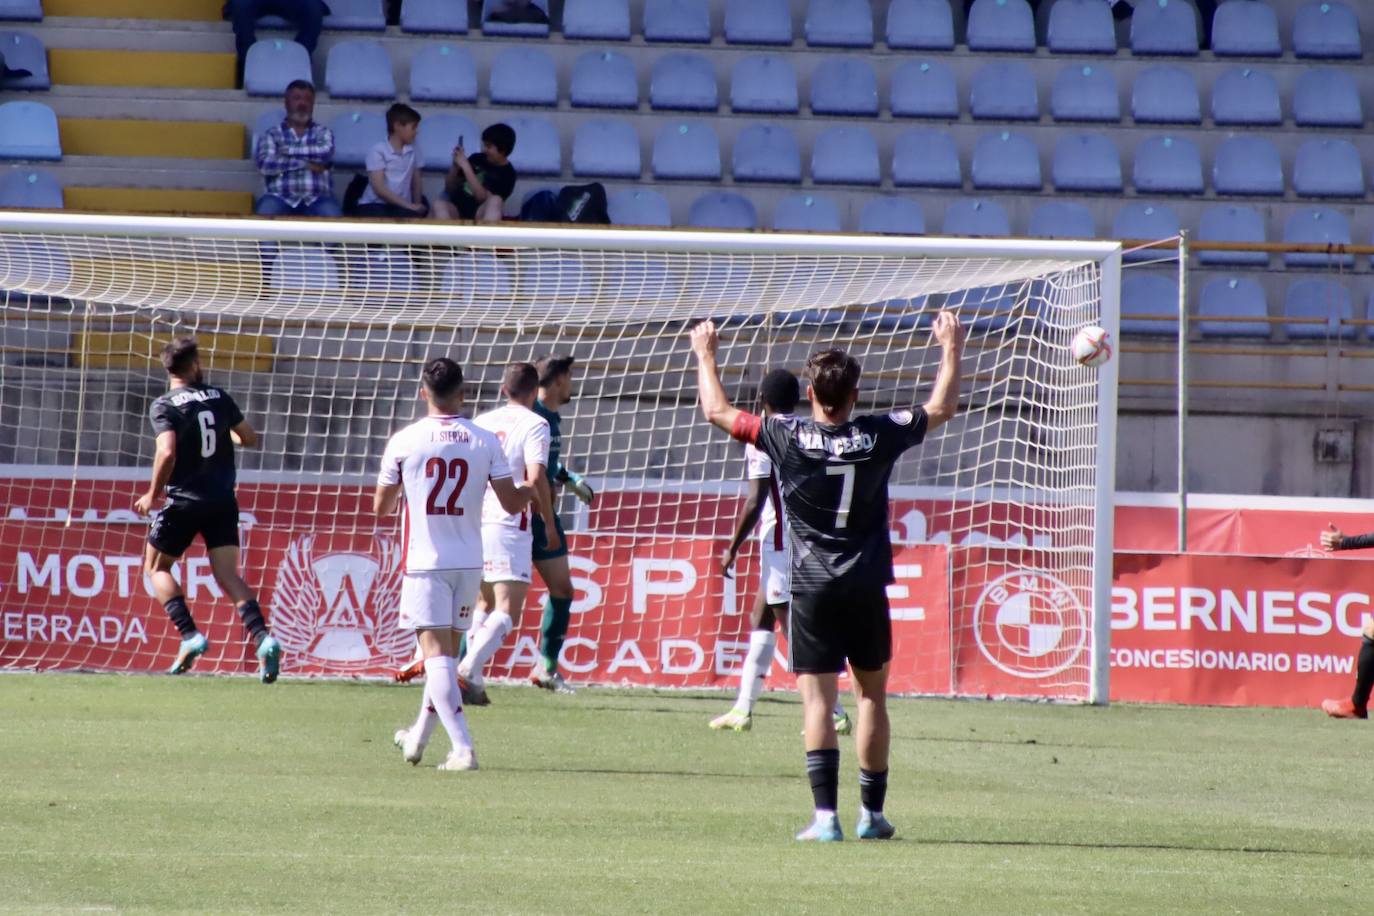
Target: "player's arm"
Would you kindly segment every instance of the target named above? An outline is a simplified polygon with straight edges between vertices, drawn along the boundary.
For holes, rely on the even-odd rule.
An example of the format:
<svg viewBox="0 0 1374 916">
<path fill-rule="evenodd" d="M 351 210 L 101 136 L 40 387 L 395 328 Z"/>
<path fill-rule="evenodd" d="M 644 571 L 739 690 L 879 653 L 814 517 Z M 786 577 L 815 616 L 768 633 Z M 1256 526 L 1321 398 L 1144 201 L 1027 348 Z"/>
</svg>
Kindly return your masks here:
<svg viewBox="0 0 1374 916">
<path fill-rule="evenodd" d="M 767 478 L 750 478 L 748 482 L 748 489 L 744 500 L 736 519 L 735 531 L 731 541 L 721 560 L 721 573 L 728 577 L 740 547 L 755 527 L 762 511 L 764 498 L 764 483 Z"/>
<path fill-rule="evenodd" d="M 403 488 L 400 482 L 392 484 L 378 484 L 375 489 L 373 505 L 375 515 L 379 518 L 384 518 L 393 514 L 396 510 L 400 502 Z"/>
<path fill-rule="evenodd" d="M 236 445 L 249 449 L 256 448 L 260 440 L 259 434 L 245 418 L 231 428 L 231 438 Z"/>
<path fill-rule="evenodd" d="M 1320 539 L 1323 548 L 1331 551 L 1352 550 L 1364 549 L 1374 547 L 1374 532 L 1353 536 L 1346 536 L 1330 522 L 1326 531 L 1321 532 Z"/>
<path fill-rule="evenodd" d="M 142 516 L 150 513 L 153 505 L 162 494 L 172 474 L 176 460 L 176 433 L 170 429 L 157 433 L 152 475 L 149 490 L 135 502 L 134 510 Z"/>
<path fill-rule="evenodd" d="M 503 477 L 490 479 L 490 485 L 504 511 L 513 515 L 522 511 L 535 500 L 536 491 L 533 485 L 526 481 L 517 486 L 509 475 Z"/>
<path fill-rule="evenodd" d="M 957 316 L 951 311 L 941 310 L 934 320 L 931 336 L 940 344 L 942 351 L 941 360 L 932 392 L 924 407 L 927 418 L 927 431 L 932 430 L 952 419 L 957 414 L 960 384 L 960 367 L 965 331 Z"/>
<path fill-rule="evenodd" d="M 558 550 L 561 545 L 555 515 L 552 488 L 545 473 L 544 465 L 535 465 L 533 469 L 527 471 L 527 481 L 532 487 L 534 491 L 533 503 L 537 509 L 544 524 L 547 550 L 552 551 Z"/>
<path fill-rule="evenodd" d="M 695 326 L 690 332 L 691 345 L 698 362 L 697 376 L 700 402 L 703 415 L 708 422 L 727 432 L 733 432 L 735 423 L 741 412 L 730 403 L 721 383 L 716 358 L 718 346 L 718 335 L 713 322 L 708 320 Z"/>
</svg>

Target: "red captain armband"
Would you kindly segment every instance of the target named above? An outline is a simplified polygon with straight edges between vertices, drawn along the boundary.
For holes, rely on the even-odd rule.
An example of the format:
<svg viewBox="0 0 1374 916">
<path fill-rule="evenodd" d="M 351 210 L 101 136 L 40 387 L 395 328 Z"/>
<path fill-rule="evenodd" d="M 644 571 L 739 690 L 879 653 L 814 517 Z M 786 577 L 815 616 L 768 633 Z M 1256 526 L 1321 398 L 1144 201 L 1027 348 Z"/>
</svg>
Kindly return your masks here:
<svg viewBox="0 0 1374 916">
<path fill-rule="evenodd" d="M 732 437 L 738 441 L 756 445 L 762 428 L 762 418 L 741 410 L 735 419 L 730 432 Z"/>
</svg>

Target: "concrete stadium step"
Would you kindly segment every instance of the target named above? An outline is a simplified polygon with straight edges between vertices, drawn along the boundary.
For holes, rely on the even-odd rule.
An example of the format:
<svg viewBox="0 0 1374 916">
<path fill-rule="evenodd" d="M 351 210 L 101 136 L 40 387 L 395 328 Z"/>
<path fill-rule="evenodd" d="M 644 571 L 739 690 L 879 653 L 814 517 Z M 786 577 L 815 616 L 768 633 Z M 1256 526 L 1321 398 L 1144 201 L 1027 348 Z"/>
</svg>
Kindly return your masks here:
<svg viewBox="0 0 1374 916">
<path fill-rule="evenodd" d="M 245 136 L 242 124 L 186 121 L 169 122 L 165 121 L 61 117 L 58 123 L 63 154 L 72 155 L 195 159 L 239 159 L 245 156 Z"/>
<path fill-rule="evenodd" d="M 49 67 L 53 82 L 59 85 L 203 89 L 234 89 L 235 58 L 232 53 L 106 50 L 90 49 L 54 48 L 49 50 Z"/>
<path fill-rule="evenodd" d="M 222 0 L 44 0 L 44 13 L 46 17 L 78 17 L 95 18 L 221 21 Z"/>
<path fill-rule="evenodd" d="M 240 191 L 95 187 L 77 187 L 69 186 L 64 189 L 66 210 L 121 213 L 195 214 L 202 215 L 251 215 L 253 211 L 253 193 Z"/>
</svg>

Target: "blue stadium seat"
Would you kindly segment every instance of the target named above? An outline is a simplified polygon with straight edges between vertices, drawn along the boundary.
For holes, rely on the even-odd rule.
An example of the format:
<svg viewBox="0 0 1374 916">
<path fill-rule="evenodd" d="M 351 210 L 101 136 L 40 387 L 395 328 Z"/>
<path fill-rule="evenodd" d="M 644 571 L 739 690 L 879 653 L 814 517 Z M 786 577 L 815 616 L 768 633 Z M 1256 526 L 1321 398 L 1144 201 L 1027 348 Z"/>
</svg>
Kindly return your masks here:
<svg viewBox="0 0 1374 916">
<path fill-rule="evenodd" d="M 894 143 L 892 166 L 893 182 L 898 186 L 954 188 L 962 188 L 962 174 L 956 142 L 948 132 L 936 129 L 915 128 L 899 134 Z"/>
<path fill-rule="evenodd" d="M 1365 183 L 1361 158 L 1355 146 L 1348 140 L 1331 137 L 1322 137 L 1305 141 L 1298 148 L 1294 159 L 1293 188 L 1298 195 L 1304 197 L 1362 197 L 1365 192 Z"/>
<path fill-rule="evenodd" d="M 667 199 L 657 192 L 645 189 L 622 190 L 609 196 L 608 209 L 613 225 L 624 226 L 665 227 L 671 226 L 671 211 Z"/>
<path fill-rule="evenodd" d="M 558 83 L 554 61 L 548 53 L 538 48 L 518 46 L 505 49 L 496 54 L 491 63 L 489 90 L 491 102 L 496 105 L 522 105 L 555 106 L 558 101 Z"/>
<path fill-rule="evenodd" d="M 871 199 L 862 208 L 859 219 L 858 231 L 865 233 L 899 235 L 919 235 L 925 233 L 925 223 L 922 208 L 916 201 L 902 197 L 883 196 Z"/>
<path fill-rule="evenodd" d="M 1028 225 L 1028 236 L 1036 238 L 1063 239 L 1092 239 L 1096 237 L 1093 214 L 1085 204 L 1054 200 L 1040 204 L 1031 214 Z"/>
<path fill-rule="evenodd" d="M 414 289 L 416 285 L 414 264 L 407 253 L 384 246 L 370 246 L 364 246 L 358 254 L 348 256 L 343 265 L 343 286 L 360 293 L 398 293 Z"/>
<path fill-rule="evenodd" d="M 572 159 L 573 174 L 578 177 L 639 178 L 641 171 L 640 145 L 634 126 L 627 121 L 606 119 L 589 119 L 578 124 L 573 140 Z"/>
<path fill-rule="evenodd" d="M 815 67 L 811 79 L 811 107 L 813 114 L 876 116 L 879 112 L 877 78 L 873 68 L 867 61 L 857 58 L 842 57 L 826 60 Z"/>
<path fill-rule="evenodd" d="M 1189 70 L 1170 65 L 1158 65 L 1143 70 L 1137 75 L 1132 92 L 1132 115 L 1135 120 L 1142 123 L 1166 123 L 1197 124 L 1201 122 L 1201 108 L 1197 81 Z"/>
<path fill-rule="evenodd" d="M 581 54 L 573 63 L 570 90 L 570 102 L 575 107 L 610 108 L 636 108 L 639 102 L 637 78 L 633 61 L 625 55 L 610 51 L 594 51 Z"/>
<path fill-rule="evenodd" d="M 52 87 L 48 68 L 46 50 L 39 39 L 29 33 L 0 31 L 0 48 L 7 68 L 14 70 L 29 70 L 31 75 L 24 77 L 11 77 L 4 81 L 4 90 L 46 90 Z"/>
<path fill-rule="evenodd" d="M 396 87 L 390 58 L 381 43 L 374 40 L 349 40 L 336 43 L 330 50 L 327 59 L 325 84 L 330 97 L 344 99 L 395 99 Z"/>
<path fill-rule="evenodd" d="M 267 284 L 270 288 L 285 290 L 337 290 L 340 286 L 338 269 L 335 261 L 321 245 L 301 244 L 280 248 L 268 268 Z"/>
<path fill-rule="evenodd" d="M 1317 208 L 1300 208 L 1291 212 L 1284 223 L 1283 242 L 1295 244 L 1350 245 L 1352 241 L 1350 225 L 1345 216 L 1333 209 Z M 1284 254 L 1285 266 L 1296 267 L 1310 266 L 1327 267 L 1338 265 L 1354 267 L 1354 255 L 1338 255 L 1322 253 L 1290 252 Z"/>
<path fill-rule="evenodd" d="M 1005 237 L 1011 234 L 1008 214 L 1001 205 L 993 201 L 980 199 L 961 198 L 951 202 L 946 208 L 942 230 L 945 235 L 986 237 Z"/>
<path fill-rule="evenodd" d="M 1362 127 L 1364 120 L 1359 90 L 1353 77 L 1345 71 L 1327 67 L 1312 67 L 1304 70 L 1294 82 L 1293 109 L 1294 122 L 1299 126 L 1338 127 Z"/>
<path fill-rule="evenodd" d="M 655 178 L 669 179 L 718 180 L 721 174 L 719 141 L 715 132 L 709 125 L 702 123 L 683 122 L 664 125 L 656 134 L 652 155 L 652 170 Z"/>
<path fill-rule="evenodd" d="M 1026 64 L 1014 61 L 1003 61 L 986 64 L 975 73 L 971 82 L 969 105 L 971 115 L 976 119 L 1015 120 L 1035 120 L 1039 118 L 1038 97 L 1034 75 Z"/>
<path fill-rule="evenodd" d="M 453 150 L 461 142 L 470 153 L 480 150 L 480 131 L 472 120 L 462 115 L 441 113 L 427 116 L 422 119 L 417 140 L 422 156 L 422 168 L 430 170 L 448 170 L 452 163 Z M 517 135 L 517 148 L 523 144 L 525 138 Z M 379 139 L 385 139 L 385 125 Z"/>
<path fill-rule="evenodd" d="M 644 37 L 648 42 L 710 43 L 711 38 L 710 13 L 707 0 L 646 0 L 644 8 Z"/>
<path fill-rule="evenodd" d="M 466 34 L 469 29 L 468 7 L 466 3 L 454 3 L 450 0 L 404 0 L 401 10 L 400 27 L 405 32 Z"/>
<path fill-rule="evenodd" d="M 874 42 L 873 16 L 869 0 L 809 0 L 804 25 L 804 31 L 807 44 L 814 47 L 840 47 L 871 48 Z"/>
<path fill-rule="evenodd" d="M 472 56 L 465 47 L 447 44 L 436 44 L 420 48 L 412 59 L 410 74 L 410 93 L 412 101 L 429 101 L 463 103 L 475 103 L 478 95 L 476 67 Z"/>
<path fill-rule="evenodd" d="M 1195 56 L 1199 52 L 1198 31 L 1195 9 L 1185 0 L 1140 0 L 1135 5 L 1131 24 L 1130 37 L 1132 53 L 1139 55 L 1162 55 Z"/>
<path fill-rule="evenodd" d="M 1282 124 L 1282 115 L 1278 84 L 1269 73 L 1249 67 L 1237 67 L 1223 73 L 1215 79 L 1212 89 L 1212 116 L 1215 123 L 1221 125 L 1267 126 Z"/>
<path fill-rule="evenodd" d="M 285 118 L 285 109 L 275 107 L 264 111 L 255 119 L 250 140 L 249 159 L 255 158 L 258 143 L 267 130 L 281 123 Z M 336 163 L 338 139 L 336 134 Z M 372 142 L 376 142 L 375 138 Z"/>
<path fill-rule="evenodd" d="M 1136 149 L 1133 177 L 1133 184 L 1138 192 L 1157 193 L 1202 194 L 1204 190 L 1201 156 L 1197 145 L 1190 139 L 1178 136 L 1156 136 L 1145 139 Z"/>
<path fill-rule="evenodd" d="M 482 31 L 484 35 L 524 37 L 548 37 L 549 27 L 547 20 L 549 9 L 548 0 L 529 0 L 530 5 L 538 7 L 544 14 L 546 22 L 506 22 L 494 21 L 490 18 L 492 13 L 504 6 L 507 0 L 483 0 L 481 13 Z"/>
<path fill-rule="evenodd" d="M 33 209 L 62 209 L 64 205 L 63 189 L 48 172 L 26 169 L 13 169 L 0 174 L 0 208 Z"/>
<path fill-rule="evenodd" d="M 715 111 L 719 103 L 715 71 L 710 59 L 701 54 L 689 53 L 672 53 L 663 55 L 655 60 L 650 79 L 650 102 L 654 109 Z"/>
<path fill-rule="evenodd" d="M 1201 290 L 1196 325 L 1204 337 L 1247 337 L 1268 339 L 1271 335 L 1271 325 L 1267 322 L 1268 308 L 1264 287 L 1257 281 L 1248 277 L 1220 277 L 1208 281 Z"/>
<path fill-rule="evenodd" d="M 506 119 L 506 123 L 515 131 L 517 139 L 515 149 L 509 159 L 520 175 L 559 175 L 562 170 L 561 149 L 558 131 L 550 121 L 540 117 L 521 116 Z"/>
<path fill-rule="evenodd" d="M 1354 336 L 1354 327 L 1348 323 L 1353 319 L 1352 299 L 1349 289 L 1337 281 L 1310 278 L 1293 280 L 1287 289 L 1283 313 L 1286 319 L 1319 319 L 1315 322 L 1286 321 L 1284 327 L 1290 339 L 1348 339 Z"/>
<path fill-rule="evenodd" d="M 295 42 L 282 39 L 262 39 L 253 44 L 246 55 L 244 74 L 244 89 L 250 95 L 281 97 L 287 85 L 294 80 L 300 79 L 313 82 L 310 56 L 304 47 Z"/>
<path fill-rule="evenodd" d="M 337 115 L 328 123 L 335 138 L 334 166 L 341 168 L 363 168 L 368 151 L 387 136 L 385 117 L 379 112 L 349 112 Z M 478 139 L 476 134 L 469 134 L 463 137 L 473 150 L 477 149 Z M 276 112 L 276 120 L 269 127 L 281 122 L 282 112 Z M 450 162 L 454 143 L 450 144 L 446 149 Z M 422 125 L 427 125 L 430 118 L 422 120 Z M 447 169 L 448 165 L 446 161 L 442 167 Z"/>
<path fill-rule="evenodd" d="M 1362 45 L 1358 18 L 1348 5 L 1334 0 L 1324 0 L 1324 2 L 1312 2 L 1299 7 L 1294 13 L 1292 38 L 1295 56 L 1302 58 L 1339 59 L 1359 59 L 1362 55 Z"/>
<path fill-rule="evenodd" d="M 1279 57 L 1282 53 L 1277 18 L 1272 6 L 1262 2 L 1223 2 L 1218 5 L 1214 14 L 1211 45 L 1213 53 L 1218 56 L 1257 57 Z"/>
<path fill-rule="evenodd" d="M 1284 177 L 1278 148 L 1269 140 L 1257 136 L 1239 135 L 1230 137 L 1217 145 L 1213 167 L 1213 187 L 1218 194 L 1262 196 L 1281 196 L 1284 192 Z"/>
<path fill-rule="evenodd" d="M 842 229 L 841 217 L 837 206 L 831 198 L 817 196 L 810 194 L 798 194 L 785 197 L 778 202 L 774 211 L 773 230 L 784 231 L 838 232 Z"/>
<path fill-rule="evenodd" d="M 868 130 L 860 126 L 839 126 L 824 130 L 814 141 L 811 164 L 811 179 L 818 184 L 838 184 L 879 185 L 882 179 L 877 140 Z"/>
<path fill-rule="evenodd" d="M 736 44 L 789 45 L 793 42 L 793 24 L 789 0 L 726 0 L 724 16 L 724 36 L 727 43 Z"/>
<path fill-rule="evenodd" d="M 571 39 L 628 41 L 631 36 L 629 0 L 566 0 L 563 15 L 563 35 Z"/>
<path fill-rule="evenodd" d="M 1033 52 L 1036 46 L 1033 14 L 1026 0 L 975 0 L 968 12 L 967 37 L 969 49 L 979 51 L 996 51 Z"/>
<path fill-rule="evenodd" d="M 1056 143 L 1052 169 L 1052 179 L 1055 189 L 1059 191 L 1104 192 L 1119 192 L 1122 188 L 1122 172 L 1119 152 L 1113 141 L 1103 134 L 1088 132 L 1063 132 Z"/>
<path fill-rule="evenodd" d="M 1179 235 L 1181 224 L 1179 218 L 1172 209 L 1161 204 L 1134 203 L 1125 205 L 1115 215 L 1111 233 L 1113 238 L 1122 240 L 1153 241 L 1173 238 Z M 1124 254 L 1122 259 L 1127 262 L 1154 261 L 1170 256 L 1168 250 L 1156 248 L 1146 248 Z"/>
<path fill-rule="evenodd" d="M 62 156 L 57 119 L 51 107 L 41 103 L 28 101 L 14 101 L 0 104 L 0 159 L 23 160 L 60 160 Z"/>
<path fill-rule="evenodd" d="M 971 173 L 973 187 L 978 189 L 1041 190 L 1042 180 L 1038 151 L 1034 142 L 1024 135 L 1008 131 L 987 133 L 978 140 L 972 156 Z"/>
<path fill-rule="evenodd" d="M 560 296 L 564 301 L 575 300 L 583 296 L 590 297 L 596 294 L 587 261 L 568 256 L 556 255 L 551 258 L 531 258 L 520 266 L 516 286 L 521 296 L 528 296 L 530 301 L 551 301 Z"/>
<path fill-rule="evenodd" d="M 784 56 L 768 54 L 743 57 L 736 62 L 731 79 L 731 109 L 737 112 L 775 113 L 795 114 L 800 107 L 796 74 L 791 65 Z"/>
<path fill-rule="evenodd" d="M 1253 208 L 1235 205 L 1217 205 L 1204 210 L 1199 221 L 1197 240 L 1201 242 L 1226 242 L 1263 243 L 1267 240 L 1264 217 Z M 1197 255 L 1200 265 L 1266 266 L 1270 258 L 1265 252 L 1232 251 L 1200 251 Z"/>
<path fill-rule="evenodd" d="M 1117 50 L 1116 31 L 1110 6 L 1102 0 L 1056 0 L 1050 12 L 1047 30 L 1047 44 L 1050 51 L 1057 54 L 1071 53 L 1115 54 Z"/>
<path fill-rule="evenodd" d="M 1153 319 L 1139 316 L 1177 315 L 1179 298 L 1176 274 L 1167 275 L 1147 272 L 1136 269 L 1123 272 L 1120 304 L 1121 314 L 1120 329 L 1125 334 L 1178 335 L 1177 316 L 1169 320 Z"/>
<path fill-rule="evenodd" d="M 948 0 L 892 0 L 888 7 L 886 26 L 886 41 L 890 49 L 913 50 L 953 50 L 955 43 L 952 11 Z"/>
<path fill-rule="evenodd" d="M 40 0 L 0 0 L 0 20 L 23 21 L 41 21 L 43 17 L 43 12 Z"/>
<path fill-rule="evenodd" d="M 1116 80 L 1112 72 L 1105 67 L 1086 64 L 1072 64 L 1061 69 L 1057 75 L 1051 91 L 1051 113 L 1056 121 L 1087 122 L 1120 122 L 1119 94 Z"/>
<path fill-rule="evenodd" d="M 446 294 L 445 298 L 457 304 L 484 303 L 509 296 L 512 289 L 509 271 L 499 257 L 486 252 L 462 254 L 452 258 L 442 267 L 439 288 Z"/>
<path fill-rule="evenodd" d="M 689 226 L 697 228 L 751 230 L 757 228 L 757 216 L 753 204 L 741 195 L 729 192 L 717 191 L 703 194 L 692 203 L 689 213 Z"/>
<path fill-rule="evenodd" d="M 732 160 L 732 174 L 735 182 L 774 182 L 799 183 L 802 177 L 800 148 L 793 132 L 787 126 L 768 124 L 755 124 L 746 127 L 738 134 L 734 144 Z"/>
<path fill-rule="evenodd" d="M 325 29 L 341 30 L 385 31 L 386 26 L 386 18 L 383 6 L 383 0 L 328 0 L 329 13 L 325 16 L 323 24 Z"/>
<path fill-rule="evenodd" d="M 959 115 L 959 101 L 954 75 L 948 66 L 939 61 L 908 61 L 898 66 L 892 75 L 890 83 L 890 109 L 894 117 L 957 119 Z"/>
</svg>

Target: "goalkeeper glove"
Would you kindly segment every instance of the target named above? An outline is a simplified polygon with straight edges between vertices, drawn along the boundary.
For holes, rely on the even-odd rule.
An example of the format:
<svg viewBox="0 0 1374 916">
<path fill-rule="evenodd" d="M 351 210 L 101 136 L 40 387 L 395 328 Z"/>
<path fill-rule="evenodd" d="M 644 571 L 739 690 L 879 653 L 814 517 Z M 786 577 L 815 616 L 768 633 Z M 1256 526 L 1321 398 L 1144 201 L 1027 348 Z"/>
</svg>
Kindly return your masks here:
<svg viewBox="0 0 1374 916">
<path fill-rule="evenodd" d="M 589 506 L 595 501 L 595 491 L 584 479 L 581 475 L 568 471 L 566 479 L 566 484 L 568 488 L 580 501 Z"/>
</svg>

